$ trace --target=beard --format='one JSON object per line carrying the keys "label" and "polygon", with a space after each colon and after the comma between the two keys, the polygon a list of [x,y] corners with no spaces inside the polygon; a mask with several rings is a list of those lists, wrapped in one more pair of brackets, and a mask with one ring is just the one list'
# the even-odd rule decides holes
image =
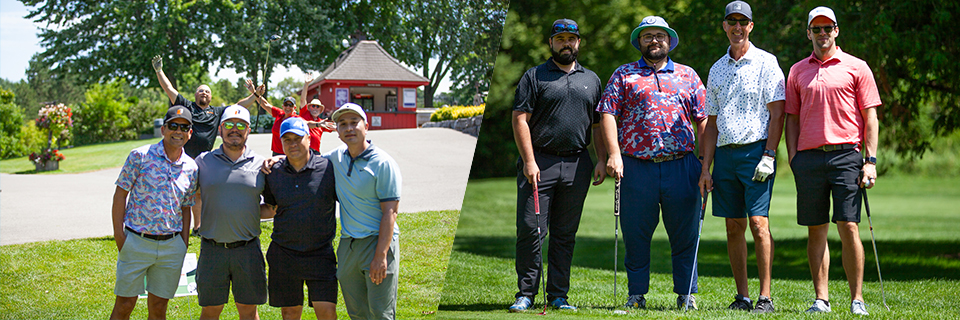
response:
{"label": "beard", "polygon": [[[662,44],[658,42],[658,43],[649,45],[642,51],[642,55],[645,59],[653,61],[659,61],[663,59],[668,55],[667,50]],[[655,53],[651,53],[651,48],[654,46],[658,46],[661,48]]]}
{"label": "beard", "polygon": [[[551,48],[552,57],[556,63],[563,65],[568,65],[572,63],[577,60],[578,56],[578,50],[571,47],[560,48],[560,51],[555,51]],[[568,52],[560,54],[561,52],[568,49]]]}
{"label": "beard", "polygon": [[239,134],[235,133],[229,133],[225,138],[229,138],[238,137],[240,140],[228,139],[222,139],[222,143],[224,147],[233,150],[241,150],[245,147],[246,143],[246,138]]}

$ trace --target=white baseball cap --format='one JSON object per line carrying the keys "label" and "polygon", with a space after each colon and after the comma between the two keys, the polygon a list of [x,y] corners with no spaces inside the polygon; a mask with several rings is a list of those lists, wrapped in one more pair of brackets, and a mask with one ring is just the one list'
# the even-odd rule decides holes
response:
{"label": "white baseball cap", "polygon": [[222,123],[230,119],[240,119],[244,121],[248,124],[250,123],[250,115],[249,111],[245,108],[239,105],[235,104],[228,107],[224,110],[220,123]]}
{"label": "white baseball cap", "polygon": [[336,123],[340,117],[344,114],[351,112],[356,113],[361,116],[365,123],[367,122],[367,118],[365,113],[361,106],[354,103],[346,103],[338,109],[331,114],[331,119]]}
{"label": "white baseball cap", "polygon": [[827,7],[821,6],[815,8],[809,12],[808,17],[808,21],[807,26],[809,27],[810,23],[817,17],[822,16],[826,17],[832,20],[834,24],[838,24],[836,17],[833,10]]}

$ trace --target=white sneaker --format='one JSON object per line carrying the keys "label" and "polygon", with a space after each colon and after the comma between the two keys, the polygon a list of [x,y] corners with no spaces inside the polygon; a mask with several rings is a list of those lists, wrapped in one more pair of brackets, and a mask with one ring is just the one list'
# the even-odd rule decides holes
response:
{"label": "white sneaker", "polygon": [[831,309],[828,301],[817,299],[814,303],[810,308],[805,311],[809,313],[824,312],[831,312]]}
{"label": "white sneaker", "polygon": [[867,311],[866,310],[866,305],[863,301],[857,300],[853,300],[851,304],[851,312],[856,315],[865,316],[869,315]]}

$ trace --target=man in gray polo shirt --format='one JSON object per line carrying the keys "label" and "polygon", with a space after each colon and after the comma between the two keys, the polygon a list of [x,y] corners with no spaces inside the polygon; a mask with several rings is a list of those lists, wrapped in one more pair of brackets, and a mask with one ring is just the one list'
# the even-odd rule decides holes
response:
{"label": "man in gray polo shirt", "polygon": [[265,175],[258,170],[265,159],[245,146],[250,130],[250,115],[247,109],[238,105],[234,105],[225,109],[218,129],[223,142],[220,148],[199,155],[196,160],[199,170],[199,185],[202,202],[202,222],[198,231],[202,239],[197,272],[198,298],[201,308],[200,319],[218,319],[228,299],[231,283],[239,319],[258,319],[257,305],[264,304],[267,298],[265,263],[259,240],[261,211],[260,196],[265,186]]}

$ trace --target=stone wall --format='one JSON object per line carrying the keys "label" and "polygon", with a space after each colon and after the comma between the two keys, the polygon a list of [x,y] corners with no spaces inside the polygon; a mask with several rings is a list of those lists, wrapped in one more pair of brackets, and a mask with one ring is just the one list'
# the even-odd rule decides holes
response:
{"label": "stone wall", "polygon": [[478,137],[482,122],[483,116],[478,116],[467,118],[463,118],[455,120],[448,120],[436,122],[427,122],[422,125],[423,128],[431,127],[450,128],[470,135],[476,137]]}

